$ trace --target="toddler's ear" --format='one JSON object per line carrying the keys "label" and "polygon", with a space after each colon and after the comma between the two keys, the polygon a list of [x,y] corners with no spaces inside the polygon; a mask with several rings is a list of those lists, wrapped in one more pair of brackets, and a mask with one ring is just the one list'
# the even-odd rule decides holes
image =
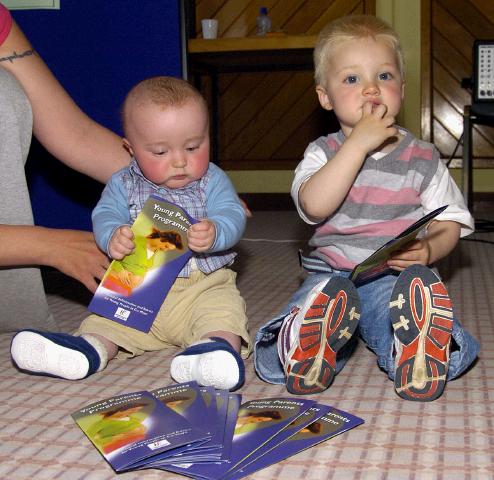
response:
{"label": "toddler's ear", "polygon": [[333,109],[332,104],[325,89],[322,86],[318,85],[316,87],[316,93],[317,93],[320,104],[325,110],[331,110]]}

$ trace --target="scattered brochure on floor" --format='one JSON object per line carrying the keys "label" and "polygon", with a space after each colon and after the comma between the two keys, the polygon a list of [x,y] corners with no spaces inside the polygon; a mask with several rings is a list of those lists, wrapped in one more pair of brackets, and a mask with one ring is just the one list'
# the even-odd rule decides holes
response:
{"label": "scattered brochure on floor", "polygon": [[[200,445],[195,445],[190,449],[186,449],[175,454],[153,459],[146,467],[158,468],[162,461],[166,464],[187,461],[191,459],[206,461],[217,461],[221,459],[221,449],[224,441],[223,434],[225,426],[226,417],[218,411],[213,387],[199,387],[195,381],[187,383],[177,384],[151,391],[151,393],[163,403],[188,420],[191,425],[199,425],[208,434],[208,441]],[[205,401],[209,397],[209,404]]]}
{"label": "scattered brochure on floor", "polygon": [[332,407],[319,405],[313,409],[320,407],[326,407],[329,411],[318,417],[319,412],[315,413],[316,418],[307,424],[292,425],[287,434],[285,439],[276,440],[260,453],[244,463],[237,468],[229,475],[224,479],[233,480],[237,480],[285,459],[347,431],[365,422],[360,418]]}
{"label": "scattered brochure on floor", "polygon": [[156,468],[165,468],[173,464],[178,464],[180,465],[192,463],[196,464],[216,462],[224,462],[229,459],[232,445],[232,440],[236,423],[238,411],[241,403],[241,396],[224,390],[216,390],[217,418],[216,422],[219,427],[219,432],[221,436],[221,444],[219,448],[216,445],[216,437],[212,438],[210,443],[198,453],[194,451],[185,451],[164,459],[160,463]]}
{"label": "scattered brochure on floor", "polygon": [[157,456],[166,456],[197,444],[201,445],[211,437],[204,430],[196,425],[192,425],[187,419],[166,406],[150,392],[140,391],[112,397],[89,405],[80,409],[71,415],[74,420],[104,457],[117,472],[138,468]]}
{"label": "scattered brochure on floor", "polygon": [[266,454],[299,431],[307,427],[314,422],[331,409],[331,407],[325,405],[315,404],[296,418],[269,441],[253,452],[228,472],[228,478],[232,478],[243,473],[247,465],[254,463],[258,459]]}
{"label": "scattered brochure on floor", "polygon": [[208,464],[174,465],[164,468],[167,470],[193,477],[209,479],[221,479],[248,457],[253,454],[271,440],[292,422],[316,402],[312,400],[292,398],[269,398],[267,399],[254,400],[243,403],[238,411],[230,456],[226,462]]}
{"label": "scattered brochure on floor", "polygon": [[231,392],[198,386],[196,382],[189,382],[146,391],[134,392],[105,399],[82,408],[72,414],[73,419],[116,472],[151,468],[169,471],[198,479],[219,479],[232,480],[241,478],[364,423],[362,419],[328,405],[320,404],[311,399],[290,397],[256,399],[242,403],[242,395]]}

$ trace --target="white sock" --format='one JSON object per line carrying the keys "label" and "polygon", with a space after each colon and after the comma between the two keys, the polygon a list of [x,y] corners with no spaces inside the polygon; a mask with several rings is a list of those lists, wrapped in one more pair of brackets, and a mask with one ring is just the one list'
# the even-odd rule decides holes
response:
{"label": "white sock", "polygon": [[108,353],[103,343],[98,338],[93,335],[89,334],[82,334],[81,337],[85,339],[96,351],[100,359],[100,365],[97,371],[102,371],[107,366],[108,362]]}
{"label": "white sock", "polygon": [[[212,386],[217,389],[222,389],[229,390],[238,384],[240,379],[240,373],[238,364],[232,353],[224,350],[216,350],[194,355],[178,355],[173,358],[170,367],[170,373],[173,379],[178,383],[182,383],[195,380],[199,385],[206,386]],[[195,342],[192,346],[213,342],[215,340],[207,339]]]}
{"label": "white sock", "polygon": [[293,343],[293,339],[298,337],[298,331],[300,327],[300,321],[296,321],[297,315],[297,310],[292,309],[289,315],[286,316],[283,321],[277,337],[277,344],[278,354],[281,364],[284,365],[287,353],[290,350]]}

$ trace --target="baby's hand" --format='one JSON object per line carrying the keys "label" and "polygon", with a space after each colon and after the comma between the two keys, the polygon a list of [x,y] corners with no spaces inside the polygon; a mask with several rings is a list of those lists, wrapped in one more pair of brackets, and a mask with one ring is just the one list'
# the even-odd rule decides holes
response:
{"label": "baby's hand", "polygon": [[132,252],[135,246],[133,240],[134,236],[131,228],[127,225],[122,225],[116,229],[111,238],[109,244],[109,248],[108,248],[110,257],[117,260],[120,260]]}
{"label": "baby's hand", "polygon": [[406,245],[405,248],[395,253],[387,262],[388,266],[394,270],[401,271],[411,265],[416,264],[428,265],[430,261],[430,247],[428,242],[424,239],[417,239]]}
{"label": "baby's hand", "polygon": [[215,225],[212,221],[207,219],[203,219],[198,223],[191,225],[187,233],[188,243],[190,249],[196,252],[204,252],[209,250],[213,244],[216,237],[216,230]]}
{"label": "baby's hand", "polygon": [[364,149],[366,154],[378,148],[388,139],[398,134],[398,129],[394,127],[395,121],[395,117],[387,114],[387,107],[383,104],[376,105],[371,102],[366,102],[363,107],[361,119],[353,129],[349,137],[353,141],[358,142],[359,146]]}

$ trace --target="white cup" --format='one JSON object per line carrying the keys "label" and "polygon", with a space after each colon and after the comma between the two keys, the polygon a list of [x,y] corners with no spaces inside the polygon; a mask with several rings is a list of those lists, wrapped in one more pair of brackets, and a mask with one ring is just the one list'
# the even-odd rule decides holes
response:
{"label": "white cup", "polygon": [[213,39],[217,38],[218,30],[218,20],[216,19],[202,19],[201,22],[202,26],[203,38],[206,39]]}

